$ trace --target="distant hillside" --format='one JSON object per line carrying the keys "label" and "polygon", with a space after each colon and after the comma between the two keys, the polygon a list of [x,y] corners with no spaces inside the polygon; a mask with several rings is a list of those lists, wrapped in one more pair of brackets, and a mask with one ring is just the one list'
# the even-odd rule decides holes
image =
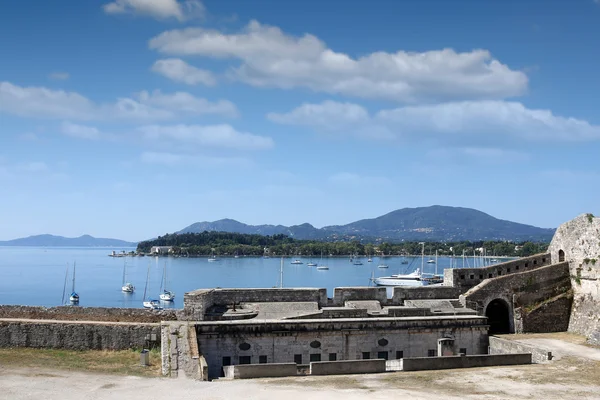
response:
{"label": "distant hillside", "polygon": [[213,222],[200,222],[191,225],[176,233],[198,233],[206,231],[213,231],[268,235],[284,234],[297,239],[324,240],[346,240],[360,238],[366,238],[377,241],[412,241],[416,240],[435,241],[456,241],[499,240],[522,241],[550,241],[556,229],[546,229],[499,219],[477,210],[468,208],[441,206],[436,206],[400,209],[376,218],[360,220],[349,224],[330,226],[319,229],[307,223],[288,227],[281,225],[249,225],[230,219],[224,219]]}
{"label": "distant hillside", "polygon": [[135,247],[138,243],[129,242],[116,239],[102,238],[95,238],[89,235],[85,235],[75,238],[68,238],[60,236],[56,236],[47,234],[38,235],[6,241],[0,241],[0,246],[31,246],[54,247]]}

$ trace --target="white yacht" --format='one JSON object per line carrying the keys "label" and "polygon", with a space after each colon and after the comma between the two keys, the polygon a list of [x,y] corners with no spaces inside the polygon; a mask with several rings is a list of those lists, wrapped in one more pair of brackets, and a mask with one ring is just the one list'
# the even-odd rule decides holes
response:
{"label": "white yacht", "polygon": [[381,286],[423,286],[427,285],[427,281],[422,278],[421,272],[418,267],[416,270],[409,274],[401,275],[403,274],[397,274],[385,277],[374,278],[373,281],[376,285]]}
{"label": "white yacht", "polygon": [[122,292],[129,293],[133,293],[135,289],[134,285],[132,283],[126,282],[126,276],[127,278],[126,271],[126,260],[124,263],[123,273],[122,286]]}
{"label": "white yacht", "polygon": [[303,262],[297,259],[296,259],[290,263],[292,264],[299,265],[299,264],[303,264]]}
{"label": "white yacht", "polygon": [[326,265],[321,265],[317,267],[317,270],[329,270],[329,267]]}
{"label": "white yacht", "polygon": [[163,279],[161,284],[161,288],[163,288],[163,289],[162,293],[160,293],[159,297],[161,301],[167,301],[169,302],[174,301],[175,295],[174,291],[167,290],[167,269],[166,262],[165,262],[163,270]]}

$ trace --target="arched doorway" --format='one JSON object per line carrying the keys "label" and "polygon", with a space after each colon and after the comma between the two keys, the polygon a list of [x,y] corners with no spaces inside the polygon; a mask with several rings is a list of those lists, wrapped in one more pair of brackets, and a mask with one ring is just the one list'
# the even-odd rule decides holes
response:
{"label": "arched doorway", "polygon": [[564,262],[565,260],[565,253],[561,248],[561,251],[560,249],[558,253],[559,261],[560,262]]}
{"label": "arched doorway", "polygon": [[509,306],[504,300],[499,299],[495,299],[488,304],[485,314],[488,319],[488,323],[490,326],[489,330],[489,334],[505,334],[510,333],[511,330]]}

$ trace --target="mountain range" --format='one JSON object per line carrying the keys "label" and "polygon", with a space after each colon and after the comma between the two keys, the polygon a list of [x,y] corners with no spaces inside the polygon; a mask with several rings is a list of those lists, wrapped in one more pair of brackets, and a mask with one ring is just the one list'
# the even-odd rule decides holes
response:
{"label": "mountain range", "polygon": [[359,238],[378,241],[412,241],[423,240],[427,241],[498,240],[523,241],[550,241],[556,229],[539,228],[529,225],[498,219],[475,209],[434,205],[429,207],[405,208],[394,211],[376,218],[361,220],[344,225],[334,225],[317,228],[308,223],[290,226],[276,225],[249,225],[230,219],[223,219],[212,222],[197,222],[175,233],[199,233],[205,231],[218,231],[266,235],[283,234],[299,239],[326,240],[350,240]]}
{"label": "mountain range", "polygon": [[29,246],[52,247],[134,247],[138,244],[117,239],[101,238],[96,238],[89,235],[85,235],[75,238],[68,238],[60,236],[56,236],[47,234],[38,235],[6,241],[0,241],[0,246]]}

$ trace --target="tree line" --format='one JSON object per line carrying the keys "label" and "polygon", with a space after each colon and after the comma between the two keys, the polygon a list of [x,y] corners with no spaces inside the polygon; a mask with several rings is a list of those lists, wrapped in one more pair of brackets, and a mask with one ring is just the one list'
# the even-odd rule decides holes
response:
{"label": "tree line", "polygon": [[[140,242],[137,247],[138,252],[148,253],[153,246],[172,246],[171,254],[180,255],[198,256],[213,254],[221,256],[260,256],[264,255],[275,256],[348,256],[352,255],[371,256],[415,255],[421,254],[422,248],[420,242],[382,243],[378,244],[364,243],[359,241],[343,242],[328,242],[309,240],[298,240],[282,234],[269,236],[223,232],[205,232],[200,233],[168,234],[152,240]],[[424,252],[428,255],[434,255],[437,249],[439,256],[452,255],[462,256],[463,250],[466,256],[482,255],[481,249],[485,249],[486,256],[512,256],[523,257],[547,251],[548,243],[497,241],[460,241],[458,242],[426,242]]]}

